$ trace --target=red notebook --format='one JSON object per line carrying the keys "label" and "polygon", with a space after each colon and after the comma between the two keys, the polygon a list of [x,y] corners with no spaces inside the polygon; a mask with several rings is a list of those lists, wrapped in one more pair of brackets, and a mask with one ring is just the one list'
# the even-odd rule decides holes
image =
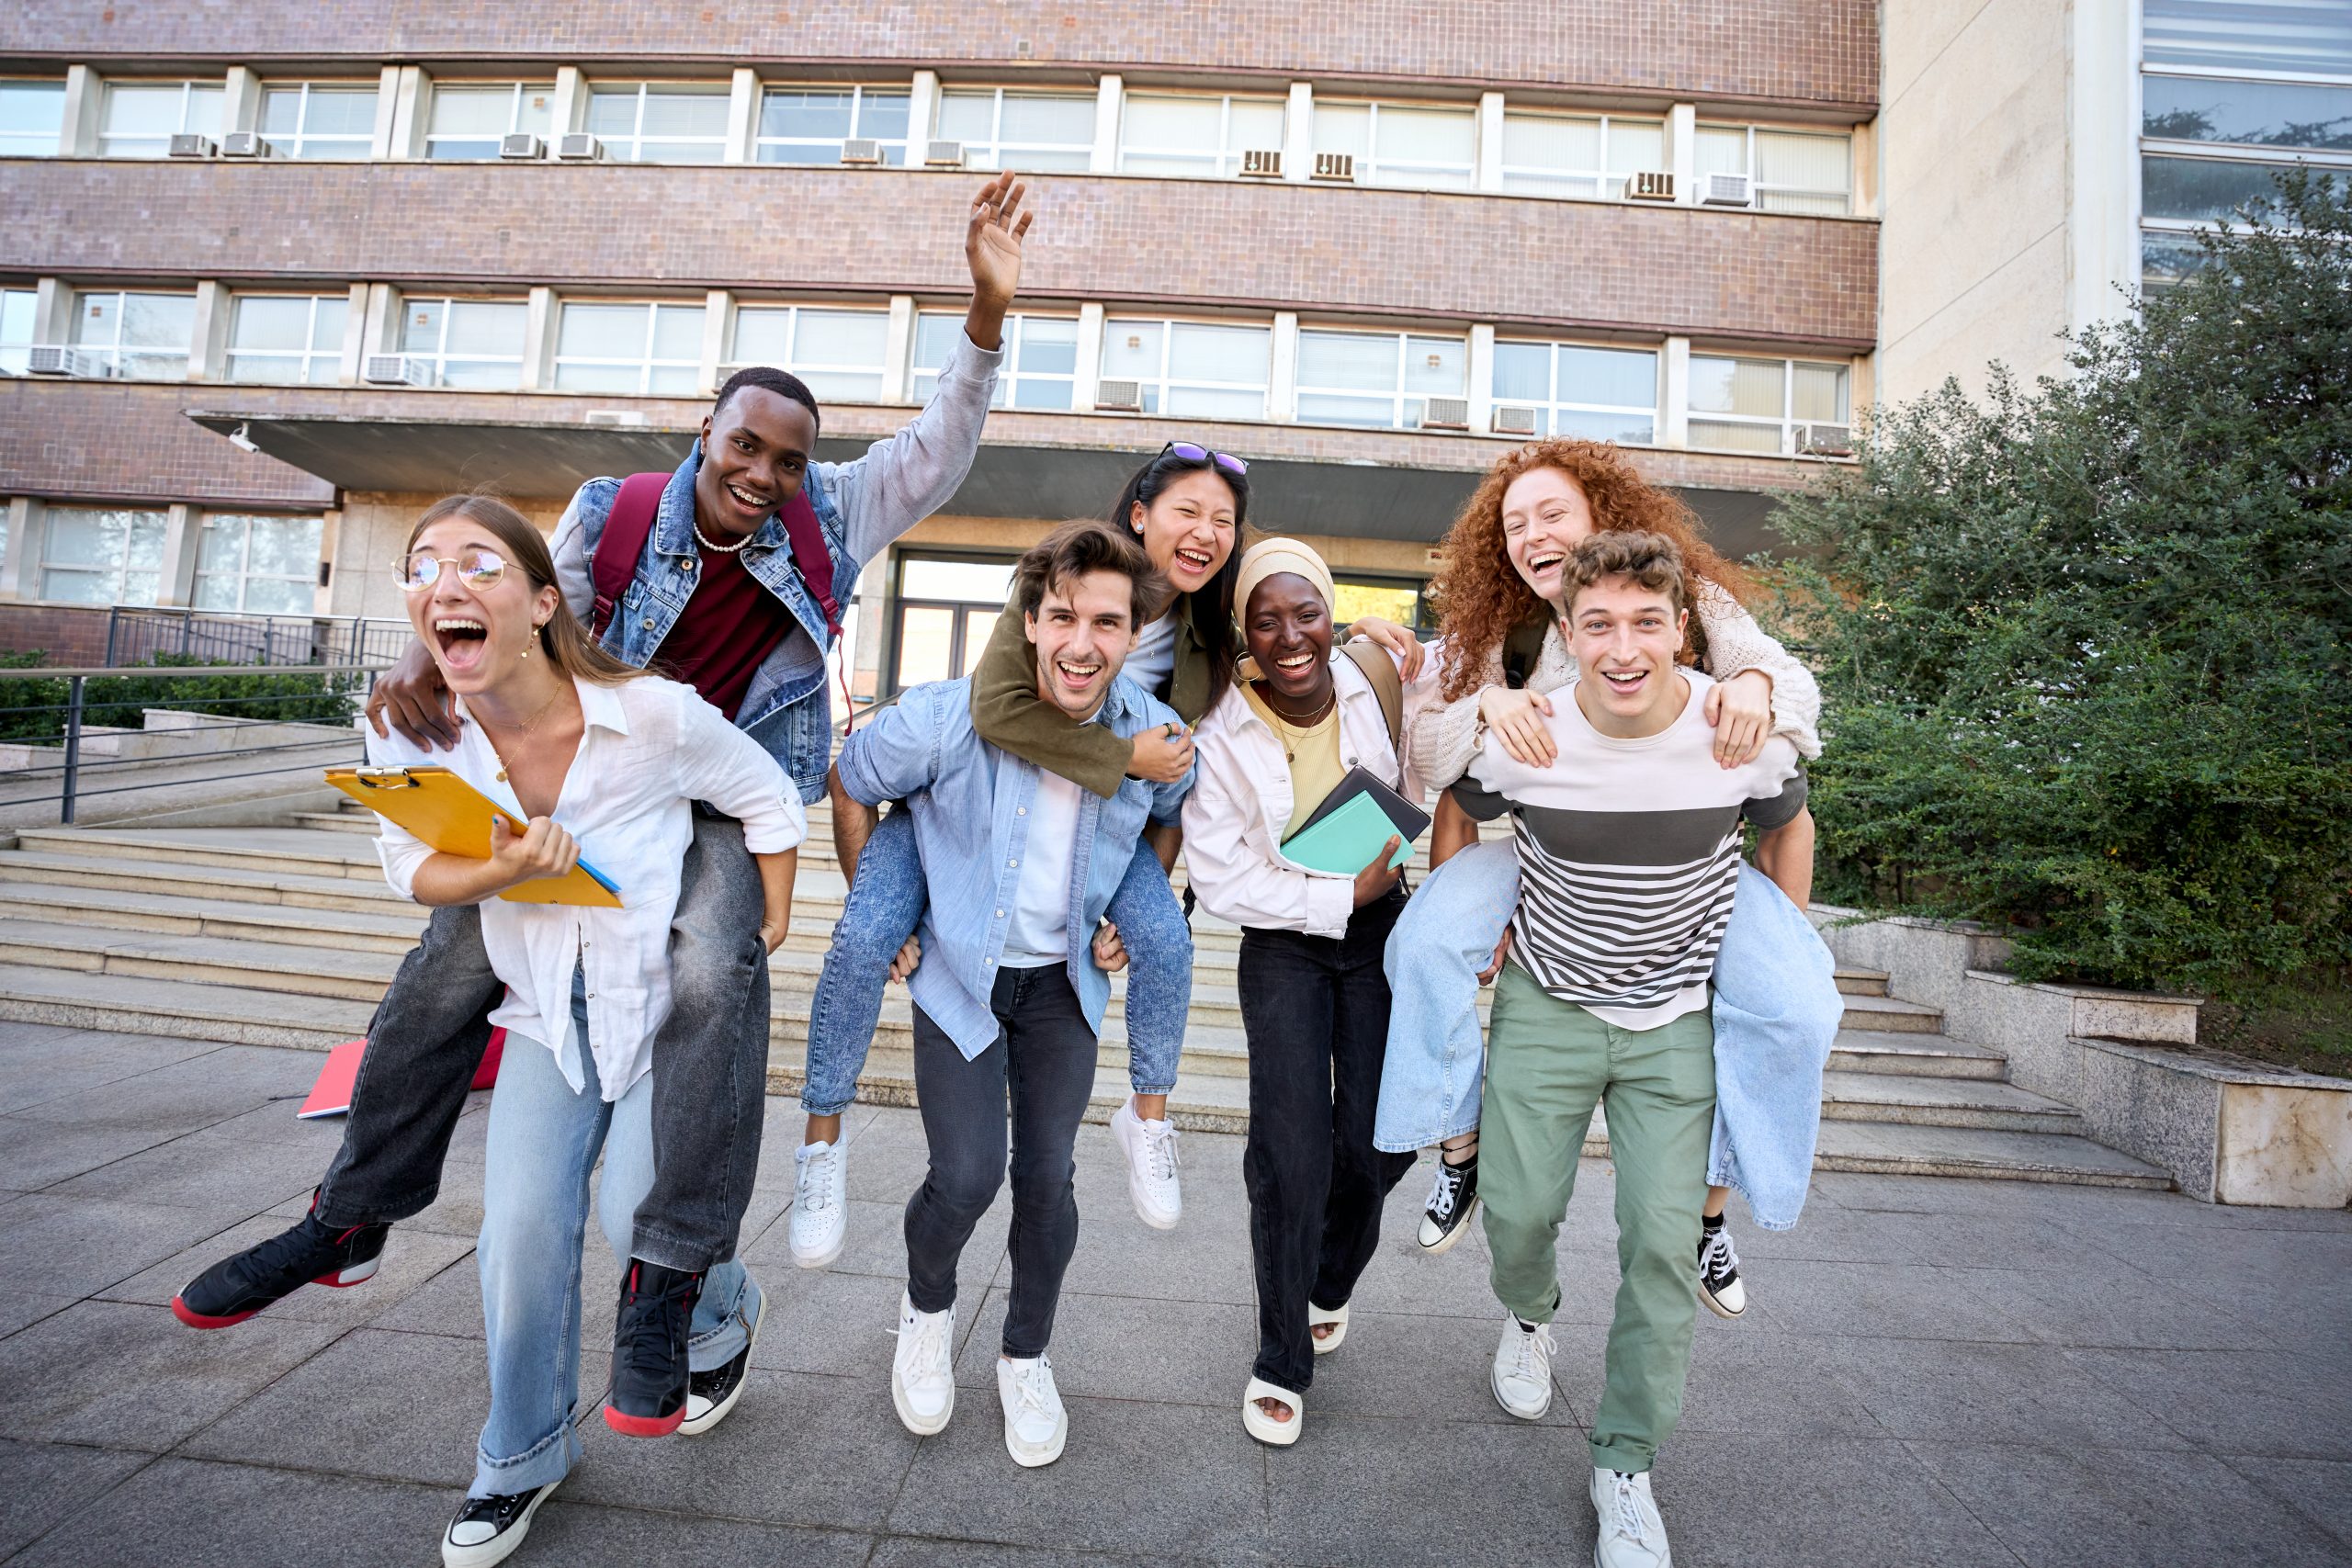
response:
{"label": "red notebook", "polygon": [[[344,1114],[349,1111],[358,1068],[368,1042],[362,1039],[347,1042],[330,1050],[326,1063],[309,1095],[297,1112],[299,1119],[314,1119]],[[469,1088],[486,1090],[493,1086],[501,1061],[506,1032],[503,1026],[493,1030]]]}

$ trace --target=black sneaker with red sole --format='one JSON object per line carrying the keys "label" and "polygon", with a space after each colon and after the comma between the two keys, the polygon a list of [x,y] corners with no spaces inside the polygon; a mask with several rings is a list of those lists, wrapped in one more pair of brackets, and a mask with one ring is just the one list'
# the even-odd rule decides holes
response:
{"label": "black sneaker with red sole", "polygon": [[293,1227],[242,1253],[221,1260],[189,1282],[171,1302],[172,1312],[186,1325],[201,1330],[220,1328],[247,1320],[308,1283],[344,1289],[365,1282],[377,1272],[390,1226],[379,1224],[345,1227],[330,1226],[317,1218],[314,1193],[313,1210]]}
{"label": "black sneaker with red sole", "polygon": [[690,1388],[688,1331],[703,1281],[703,1276],[632,1258],[624,1277],[615,1334],[611,1392],[603,1412],[608,1427],[628,1437],[654,1438],[674,1434],[684,1420]]}

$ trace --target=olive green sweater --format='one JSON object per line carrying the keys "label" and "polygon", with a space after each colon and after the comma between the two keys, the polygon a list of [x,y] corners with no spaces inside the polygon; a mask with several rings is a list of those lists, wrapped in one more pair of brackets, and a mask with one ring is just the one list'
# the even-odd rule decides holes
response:
{"label": "olive green sweater", "polygon": [[[1027,638],[1023,615],[1017,605],[1008,605],[994,627],[971,681],[971,715],[975,729],[984,740],[1073,782],[1106,799],[1116,794],[1132,759],[1132,744],[1099,724],[1076,724],[1039,694],[1034,647]],[[1176,615],[1174,664],[1166,701],[1189,725],[1197,723],[1209,706],[1210,655],[1195,636],[1188,596],[1178,598],[1169,613]]]}

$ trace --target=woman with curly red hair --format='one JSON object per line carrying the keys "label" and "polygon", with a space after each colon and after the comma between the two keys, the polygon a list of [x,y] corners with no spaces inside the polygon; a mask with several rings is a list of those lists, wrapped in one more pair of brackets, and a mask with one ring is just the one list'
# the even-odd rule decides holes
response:
{"label": "woman with curly red hair", "polygon": [[[1431,590],[1442,608],[1442,672],[1437,697],[1415,715],[1407,740],[1410,761],[1426,785],[1441,792],[1466,771],[1487,732],[1520,762],[1539,767],[1553,761],[1552,698],[1577,678],[1562,626],[1566,558],[1576,543],[1601,530],[1663,535],[1679,547],[1685,572],[1683,601],[1693,608],[1683,658],[1713,676],[1703,715],[1715,728],[1714,758],[1725,769],[1747,764],[1773,733],[1787,737],[1806,758],[1818,755],[1818,684],[1740,605],[1747,578],[1704,540],[1684,503],[1642,479],[1622,450],[1602,443],[1551,439],[1511,450],[1494,465],[1453,525]],[[1477,843],[1476,829],[1442,797],[1432,873],[1398,924],[1388,953],[1395,1003],[1374,1141],[1385,1152],[1439,1145],[1442,1154],[1419,1239],[1433,1254],[1453,1246],[1476,1207],[1476,1139],[1483,1053],[1476,1004],[1476,987],[1501,967],[1503,936],[1518,897],[1517,863],[1510,842]],[[1700,1292],[1711,1309],[1731,1317],[1745,1306],[1735,1258],[1720,1223],[1729,1188],[1718,1184],[1709,1194]],[[1770,848],[1776,856],[1811,855],[1809,818]],[[1776,1228],[1794,1216],[1770,1197],[1758,1208],[1759,1222]]]}

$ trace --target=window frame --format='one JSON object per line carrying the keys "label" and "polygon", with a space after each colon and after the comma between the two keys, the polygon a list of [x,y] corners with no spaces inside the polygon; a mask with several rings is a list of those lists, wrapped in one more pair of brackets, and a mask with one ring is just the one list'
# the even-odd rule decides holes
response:
{"label": "window frame", "polygon": [[[34,333],[39,310],[37,288],[0,288],[0,373],[19,376],[28,374],[30,348],[40,345]],[[20,338],[8,336],[7,329],[7,302],[19,299],[24,300],[24,335]]]}
{"label": "window frame", "polygon": [[[1270,419],[1273,381],[1273,325],[1272,321],[1235,320],[1179,314],[1149,315],[1131,313],[1105,317],[1102,344],[1095,368],[1097,386],[1104,379],[1137,379],[1140,388],[1143,417],[1207,418],[1264,422]],[[1176,327],[1181,325],[1249,329],[1265,333],[1264,381],[1259,384],[1193,378],[1171,378],[1168,371]],[[1104,366],[1116,330],[1123,325],[1158,326],[1161,331],[1157,378],[1131,378],[1110,375]],[[1259,397],[1258,412],[1253,414],[1170,414],[1166,407],[1170,388],[1214,392],[1256,392]]]}
{"label": "window frame", "polygon": [[[381,87],[379,82],[341,78],[264,80],[260,87],[255,131],[261,141],[268,146],[270,156],[295,161],[368,161],[374,156],[375,140],[374,121],[381,107]],[[372,101],[369,130],[365,134],[346,131],[323,132],[308,130],[313,89],[342,94],[366,93]],[[270,95],[299,88],[295,131],[284,137],[259,129],[267,116]],[[340,153],[330,152],[322,156],[305,157],[304,145],[314,141],[338,147],[356,146],[356,152]]]}
{"label": "window frame", "polygon": [[[1607,170],[1611,146],[1610,132],[1612,122],[1657,127],[1663,155],[1668,127],[1666,118],[1645,115],[1530,108],[1514,109],[1505,107],[1506,138],[1510,119],[1587,122],[1598,124],[1603,168],[1596,171],[1553,169],[1538,165],[1498,162],[1503,195],[1550,199],[1623,200],[1623,188],[1634,174],[1656,171],[1630,169],[1619,174]],[[1559,181],[1589,179],[1593,189],[1587,194],[1510,189],[1509,183],[1514,175]],[[1670,169],[1671,158],[1662,158],[1661,167]]]}
{"label": "window frame", "polygon": [[[1080,153],[1083,161],[1074,169],[1037,165],[1035,172],[1053,174],[1085,173],[1091,165],[1096,143],[1092,121],[1097,99],[1093,95],[1046,89],[943,84],[933,109],[932,139],[945,140],[939,129],[951,99],[970,100],[982,94],[991,95],[989,140],[982,143],[962,139],[965,168],[993,173],[1003,169],[1008,148],[1017,155],[1041,152],[1055,154]],[[1002,134],[1004,107],[1008,97],[1085,103],[1089,118],[1088,136],[1084,142],[1006,141]],[[1012,166],[1025,173],[1033,166],[1018,155]]]}
{"label": "window frame", "polygon": [[[1248,93],[1181,92],[1147,89],[1125,91],[1122,96],[1120,119],[1113,163],[1116,173],[1162,178],[1235,178],[1240,176],[1245,153],[1257,148],[1236,143],[1233,135],[1233,108],[1236,102],[1269,105],[1277,110],[1283,125],[1273,150],[1283,150],[1288,130],[1288,101],[1286,96]],[[1216,149],[1131,148],[1128,140],[1128,108],[1137,100],[1218,104],[1218,145]],[[1153,160],[1205,159],[1216,165],[1209,175],[1192,172],[1166,172],[1148,166]],[[1145,159],[1147,167],[1132,166],[1131,154]]]}
{"label": "window frame", "polygon": [[[756,300],[737,305],[729,326],[725,364],[731,367],[770,363],[807,381],[821,402],[880,405],[886,401],[893,377],[888,333],[888,310],[884,307],[821,302]],[[879,355],[873,366],[808,362],[800,357],[799,330],[806,312],[874,317],[884,325],[883,341]],[[742,355],[738,345],[745,314],[770,315],[778,313],[786,315],[786,354],[777,359],[756,359]],[[818,383],[827,377],[874,375],[877,387],[871,399],[831,390]]]}
{"label": "window frame", "polygon": [[[162,382],[187,379],[187,361],[194,350],[194,315],[197,296],[193,289],[184,293],[174,290],[126,288],[73,289],[72,323],[66,334],[68,347],[104,355],[109,367],[107,378]],[[190,322],[189,338],[175,356],[162,345],[130,344],[130,358],[176,357],[182,366],[175,376],[130,376],[122,370],[125,351],[122,337],[130,297],[179,299],[187,302]],[[78,335],[88,318],[87,304],[96,298],[110,298],[116,301],[112,341],[104,344],[93,343]]]}
{"label": "window frame", "polygon": [[[1809,127],[1725,121],[1700,121],[1694,127],[1694,149],[1700,134],[1709,130],[1737,130],[1743,133],[1743,173],[1750,183],[1750,210],[1796,216],[1853,216],[1855,178],[1852,130],[1841,132]],[[1846,152],[1846,182],[1842,191],[1764,182],[1758,178],[1756,140],[1758,133],[1809,137],[1843,141]],[[1845,204],[1841,214],[1807,213],[1770,208],[1764,204],[1768,194],[1822,198],[1836,197]]]}
{"label": "window frame", "polygon": [[[62,142],[65,83],[63,78],[20,75],[0,76],[0,95],[6,95],[12,89],[52,90],[58,112],[57,125],[50,131],[46,152],[29,149],[12,152],[0,145],[0,157],[53,157],[59,155]],[[0,130],[0,141],[36,136],[38,132]]]}
{"label": "window frame", "polygon": [[[1435,332],[1301,324],[1294,367],[1294,392],[1298,423],[1329,427],[1417,432],[1424,427],[1419,423],[1405,422],[1407,405],[1416,400],[1425,404],[1432,397],[1455,396],[1467,400],[1469,394],[1469,335],[1466,330],[1460,338]],[[1396,346],[1394,390],[1386,394],[1370,389],[1309,385],[1304,378],[1306,340],[1311,335],[1329,337],[1394,338]],[[1458,392],[1412,391],[1407,388],[1407,358],[1414,339],[1461,345],[1462,389]],[[1304,400],[1312,396],[1373,400],[1386,395],[1391,402],[1391,420],[1387,424],[1363,424],[1309,417],[1303,410]]]}
{"label": "window frame", "polygon": [[[282,385],[337,385],[341,380],[344,358],[343,342],[338,341],[332,349],[318,347],[319,306],[330,300],[345,311],[345,334],[348,334],[350,301],[347,294],[281,293],[266,289],[233,292],[222,369],[230,382],[237,384]],[[300,299],[307,302],[303,349],[240,348],[236,344],[237,329],[246,301],[260,299]],[[300,374],[289,380],[280,378],[241,382],[234,370],[239,357],[271,361],[298,361]],[[328,361],[328,372],[322,380],[311,378],[312,361]]]}
{"label": "window frame", "polygon": [[[1475,107],[1439,101],[1316,96],[1313,110],[1319,114],[1326,106],[1335,108],[1368,107],[1371,111],[1366,135],[1367,152],[1357,156],[1353,184],[1388,188],[1469,192],[1476,189],[1477,168],[1477,114]],[[1470,160],[1460,166],[1461,184],[1452,185],[1391,181],[1379,177],[1388,167],[1453,171],[1457,165],[1427,159],[1392,160],[1380,156],[1379,117],[1383,107],[1401,111],[1460,115],[1471,130]],[[1316,140],[1311,120],[1307,141],[1311,150]]]}
{"label": "window frame", "polygon": [[[305,593],[316,592],[320,559],[314,558],[304,573],[257,573],[250,570],[252,525],[257,522],[292,521],[310,524],[314,535],[312,556],[319,558],[323,550],[323,518],[312,513],[254,512],[206,512],[192,522],[197,535],[193,544],[194,564],[190,580],[190,607],[213,613],[248,615],[310,615],[311,606],[299,609],[254,609],[248,604],[250,585],[255,581],[296,584]],[[203,566],[205,537],[218,524],[232,521],[243,525],[238,536],[237,564],[233,571],[209,570]],[[206,604],[206,583],[227,577],[237,583],[234,604]]]}
{"label": "window frame", "polygon": [[[1045,311],[1009,312],[1002,326],[1003,358],[989,408],[1035,412],[1071,412],[1076,408],[1077,359],[1079,316]],[[1068,324],[1073,332],[1073,367],[1069,373],[1022,369],[1019,363],[1027,342],[1029,323],[1034,321]],[[922,385],[926,377],[932,378],[933,389],[944,364],[925,366],[922,350],[923,320],[953,321],[956,336],[963,335],[963,311],[942,309],[919,309],[910,345],[910,396],[917,406],[928,402],[930,392]],[[1067,388],[1069,400],[1059,404],[1023,404],[1018,400],[1023,385],[1050,384]]]}
{"label": "window frame", "polygon": [[[1694,349],[1690,358],[1778,364],[1781,368],[1781,414],[1778,418],[1701,410],[1693,405],[1686,384],[1683,412],[1687,442],[1690,450],[1737,453],[1752,456],[1796,457],[1792,433],[1795,424],[1835,423],[1852,429],[1854,367],[1849,360],[1814,359],[1796,355],[1770,355]],[[1793,412],[1795,368],[1801,365],[1834,368],[1839,373],[1841,400],[1848,405],[1842,417],[1833,421],[1797,417]],[[1774,453],[1760,453],[1747,448],[1702,446],[1687,433],[1700,422],[1779,430],[1779,441]]]}
{"label": "window frame", "polygon": [[[714,99],[724,107],[731,95],[731,85],[722,80],[621,79],[591,79],[583,84],[585,118],[593,119],[595,98],[621,96],[624,89],[634,95],[635,104],[631,132],[626,139],[595,130],[606,157],[618,162],[690,166],[723,164],[729,139],[724,115],[717,135],[663,135],[649,138],[642,129],[648,97],[658,90],[676,96]],[[647,160],[636,154],[649,140],[664,144],[710,146],[708,158]],[[613,149],[623,139],[633,148],[628,157],[617,156]]]}
{"label": "window frame", "polygon": [[[51,504],[45,509],[36,595],[40,602],[85,605],[129,604],[151,606],[159,603],[163,591],[163,554],[168,543],[169,513],[167,509],[75,504]],[[124,533],[121,548],[111,565],[51,560],[52,546],[61,536],[58,525],[61,514],[119,514],[131,519]],[[52,573],[83,577],[111,576],[111,591],[99,599],[61,598],[51,593]],[[152,519],[157,560],[153,568],[132,568],[130,560],[142,522]],[[154,589],[147,598],[134,600],[128,596],[130,580],[134,572],[154,578]]]}
{"label": "window frame", "polygon": [[[1644,440],[1628,442],[1613,436],[1602,438],[1577,436],[1586,439],[1606,439],[1620,445],[1657,446],[1664,421],[1665,356],[1663,346],[1650,347],[1557,339],[1498,336],[1495,345],[1498,362],[1504,347],[1533,346],[1548,349],[1547,396],[1540,400],[1503,395],[1489,370],[1489,406],[1535,407],[1544,416],[1534,439],[1549,438],[1559,434],[1559,414],[1646,414],[1651,434]],[[1559,398],[1561,351],[1565,349],[1628,354],[1647,354],[1653,360],[1653,394],[1647,408],[1567,400]]]}
{"label": "window frame", "polygon": [[902,547],[893,550],[889,577],[888,610],[878,683],[885,698],[909,689],[899,680],[904,655],[906,610],[910,609],[943,609],[951,613],[948,660],[951,680],[971,672],[978,649],[973,646],[972,625],[976,615],[982,621],[978,641],[984,646],[989,627],[1002,612],[1003,603],[977,599],[960,600],[907,596],[904,592],[905,568],[911,562],[935,561],[948,564],[1009,568],[1020,558],[1014,553],[936,547]]}
{"label": "window frame", "polygon": [[[528,297],[443,293],[429,295],[404,295],[399,301],[403,319],[395,341],[395,352],[407,359],[426,361],[434,367],[429,388],[466,391],[520,391],[526,354],[526,345],[512,355],[468,352],[452,355],[448,347],[448,337],[457,304],[484,304],[512,307],[523,310],[527,332]],[[447,366],[452,358],[464,362],[514,364],[515,379],[513,386],[449,388],[447,379]],[[408,347],[409,312],[421,305],[443,306],[435,351],[423,351]]]}
{"label": "window frame", "polygon": [[[701,339],[709,320],[707,301],[669,299],[609,299],[594,296],[560,296],[553,328],[549,389],[572,395],[694,397],[700,390]],[[633,356],[565,354],[561,347],[564,314],[575,306],[594,308],[633,308],[643,311],[642,353]],[[654,351],[658,342],[661,312],[666,310],[689,313],[697,318],[695,355],[690,359],[658,356]],[[637,374],[637,387],[629,389],[568,388],[560,384],[564,366],[632,368]],[[657,370],[685,370],[690,379],[684,390],[654,388],[653,381]]]}
{"label": "window frame", "polygon": [[[225,131],[226,81],[199,78],[153,78],[126,76],[104,78],[96,134],[96,154],[102,158],[139,159],[168,157],[170,137],[179,134],[204,134],[218,140]],[[158,135],[145,132],[108,132],[107,126],[117,88],[159,88],[176,87],[180,94],[179,111],[175,121],[176,129]],[[199,88],[218,94],[223,119],[209,130],[189,131],[188,112],[192,97]],[[145,142],[161,141],[156,152],[116,152],[109,147],[110,141]]]}
{"label": "window frame", "polygon": [[437,156],[433,149],[435,141],[475,141],[482,139],[480,133],[435,133],[432,128],[434,113],[444,93],[485,96],[489,88],[503,87],[508,90],[508,107],[504,130],[489,138],[495,142],[524,129],[518,125],[526,95],[544,90],[548,99],[548,118],[546,130],[531,131],[551,143],[557,136],[552,118],[556,88],[553,82],[474,80],[459,78],[430,83],[421,141],[424,161],[445,163],[477,163],[495,161],[501,154],[495,149],[485,157]]}
{"label": "window frame", "polygon": [[[752,162],[777,166],[826,167],[826,162],[795,164],[789,160],[763,158],[760,151],[766,147],[833,147],[832,164],[839,164],[839,149],[847,140],[876,140],[881,151],[884,167],[903,167],[914,161],[917,138],[913,125],[911,84],[867,83],[846,85],[821,83],[763,82],[754,118]],[[837,93],[844,91],[851,96],[851,130],[844,138],[771,136],[761,130],[768,98],[792,93]],[[869,137],[864,126],[868,94],[891,96],[907,102],[907,130],[900,137]]]}

